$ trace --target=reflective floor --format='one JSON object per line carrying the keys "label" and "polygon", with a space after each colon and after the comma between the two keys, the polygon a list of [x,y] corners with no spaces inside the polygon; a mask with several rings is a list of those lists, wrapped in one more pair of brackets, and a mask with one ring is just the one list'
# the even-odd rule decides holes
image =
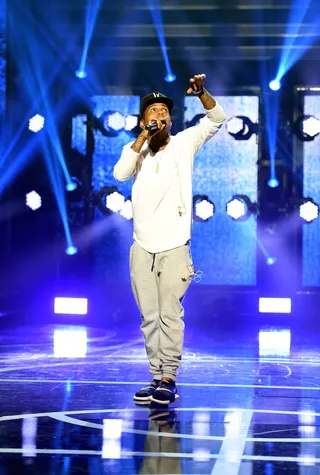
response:
{"label": "reflective floor", "polygon": [[57,326],[29,327],[3,332],[0,338],[1,363],[0,474],[151,474],[212,474],[216,475],[279,474],[320,474],[320,468],[320,351],[317,334],[303,336],[290,331],[252,330],[250,334],[201,331],[187,328],[184,361],[178,382],[180,400],[170,407],[138,407],[133,403],[132,394],[150,379],[139,328],[112,330]]}

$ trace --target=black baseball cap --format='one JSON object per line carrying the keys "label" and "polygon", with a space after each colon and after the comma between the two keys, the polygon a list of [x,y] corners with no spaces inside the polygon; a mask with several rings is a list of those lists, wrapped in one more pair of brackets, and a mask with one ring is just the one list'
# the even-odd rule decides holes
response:
{"label": "black baseball cap", "polygon": [[167,105],[170,115],[175,102],[170,98],[164,95],[157,91],[146,96],[141,99],[140,108],[140,116],[141,118],[143,114],[147,107],[155,103],[163,103]]}

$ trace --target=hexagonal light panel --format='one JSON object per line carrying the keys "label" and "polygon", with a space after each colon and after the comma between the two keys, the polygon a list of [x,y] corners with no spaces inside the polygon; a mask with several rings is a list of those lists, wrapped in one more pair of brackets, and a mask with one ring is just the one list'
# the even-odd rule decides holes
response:
{"label": "hexagonal light panel", "polygon": [[41,207],[42,203],[41,197],[36,191],[32,191],[26,194],[26,205],[31,209],[34,211],[35,211]]}
{"label": "hexagonal light panel", "polygon": [[204,199],[204,200],[198,202],[195,206],[195,214],[200,218],[205,221],[206,221],[211,218],[214,214],[214,207],[213,203],[210,202]]}
{"label": "hexagonal light panel", "polygon": [[310,223],[319,217],[319,206],[311,200],[307,200],[306,202],[301,205],[300,206],[299,213],[301,218],[305,220],[306,222]]}
{"label": "hexagonal light panel", "polygon": [[125,199],[124,196],[117,192],[114,192],[106,196],[106,207],[111,210],[111,211],[116,212],[120,211],[123,207],[125,203]]}
{"label": "hexagonal light panel", "polygon": [[319,120],[313,116],[306,119],[302,122],[302,129],[303,133],[310,137],[314,137],[320,133],[320,120]]}
{"label": "hexagonal light panel", "polygon": [[118,131],[125,128],[126,124],[126,117],[121,114],[122,113],[116,112],[114,113],[113,113],[108,116],[107,123],[110,128],[116,131]]}
{"label": "hexagonal light panel", "polygon": [[248,211],[247,206],[244,202],[237,198],[233,199],[227,203],[226,209],[229,216],[235,220],[242,218],[246,215],[247,211]]}

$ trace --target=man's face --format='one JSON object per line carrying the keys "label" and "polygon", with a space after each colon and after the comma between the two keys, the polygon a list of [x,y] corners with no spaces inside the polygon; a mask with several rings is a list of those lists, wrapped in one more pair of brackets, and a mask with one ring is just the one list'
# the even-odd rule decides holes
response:
{"label": "man's face", "polygon": [[157,119],[161,120],[165,120],[168,126],[172,125],[171,124],[171,120],[168,107],[165,104],[161,103],[154,103],[147,107],[147,108],[144,113],[142,121],[141,121],[143,126],[151,123]]}

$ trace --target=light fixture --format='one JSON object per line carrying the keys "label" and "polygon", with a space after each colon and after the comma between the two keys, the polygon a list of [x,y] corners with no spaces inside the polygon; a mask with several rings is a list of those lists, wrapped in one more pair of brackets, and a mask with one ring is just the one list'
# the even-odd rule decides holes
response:
{"label": "light fixture", "polygon": [[249,118],[245,116],[240,115],[232,117],[228,120],[226,124],[226,128],[229,134],[236,140],[249,140],[253,134],[258,134],[258,124],[252,122]]}
{"label": "light fixture", "polygon": [[71,245],[66,248],[65,253],[70,256],[74,255],[78,252],[78,248],[73,245]]}
{"label": "light fixture", "polygon": [[171,72],[170,72],[164,77],[166,78],[164,78],[166,82],[170,83],[175,81],[176,79],[176,75],[175,75]]}
{"label": "light fixture", "polygon": [[319,215],[319,206],[310,198],[306,198],[299,208],[299,212],[300,216],[306,223],[310,223],[317,219]]}
{"label": "light fixture", "polygon": [[297,136],[301,141],[313,141],[320,133],[320,120],[314,116],[310,115],[303,115],[298,119],[294,125],[294,129]]}
{"label": "light fixture", "polygon": [[259,298],[259,312],[262,313],[291,313],[291,298]]}
{"label": "light fixture", "polygon": [[252,213],[256,213],[257,209],[257,205],[251,202],[248,196],[239,194],[233,196],[231,200],[226,204],[226,211],[229,216],[234,220],[239,221],[244,221],[248,219]]}
{"label": "light fixture", "polygon": [[273,79],[275,80],[272,80],[269,84],[270,89],[274,91],[276,91],[280,90],[281,86],[281,82],[277,79]]}
{"label": "light fixture", "polygon": [[43,129],[45,123],[45,119],[42,115],[38,114],[34,115],[29,121],[29,127],[28,127],[30,131],[36,133]]}
{"label": "light fixture", "polygon": [[34,190],[26,194],[26,205],[31,209],[34,211],[38,210],[42,205],[42,201],[41,196]]}
{"label": "light fixture", "polygon": [[215,211],[215,207],[213,203],[209,200],[208,196],[204,195],[195,195],[193,198],[193,217],[195,221],[198,221],[203,222],[207,221],[214,215]]}

